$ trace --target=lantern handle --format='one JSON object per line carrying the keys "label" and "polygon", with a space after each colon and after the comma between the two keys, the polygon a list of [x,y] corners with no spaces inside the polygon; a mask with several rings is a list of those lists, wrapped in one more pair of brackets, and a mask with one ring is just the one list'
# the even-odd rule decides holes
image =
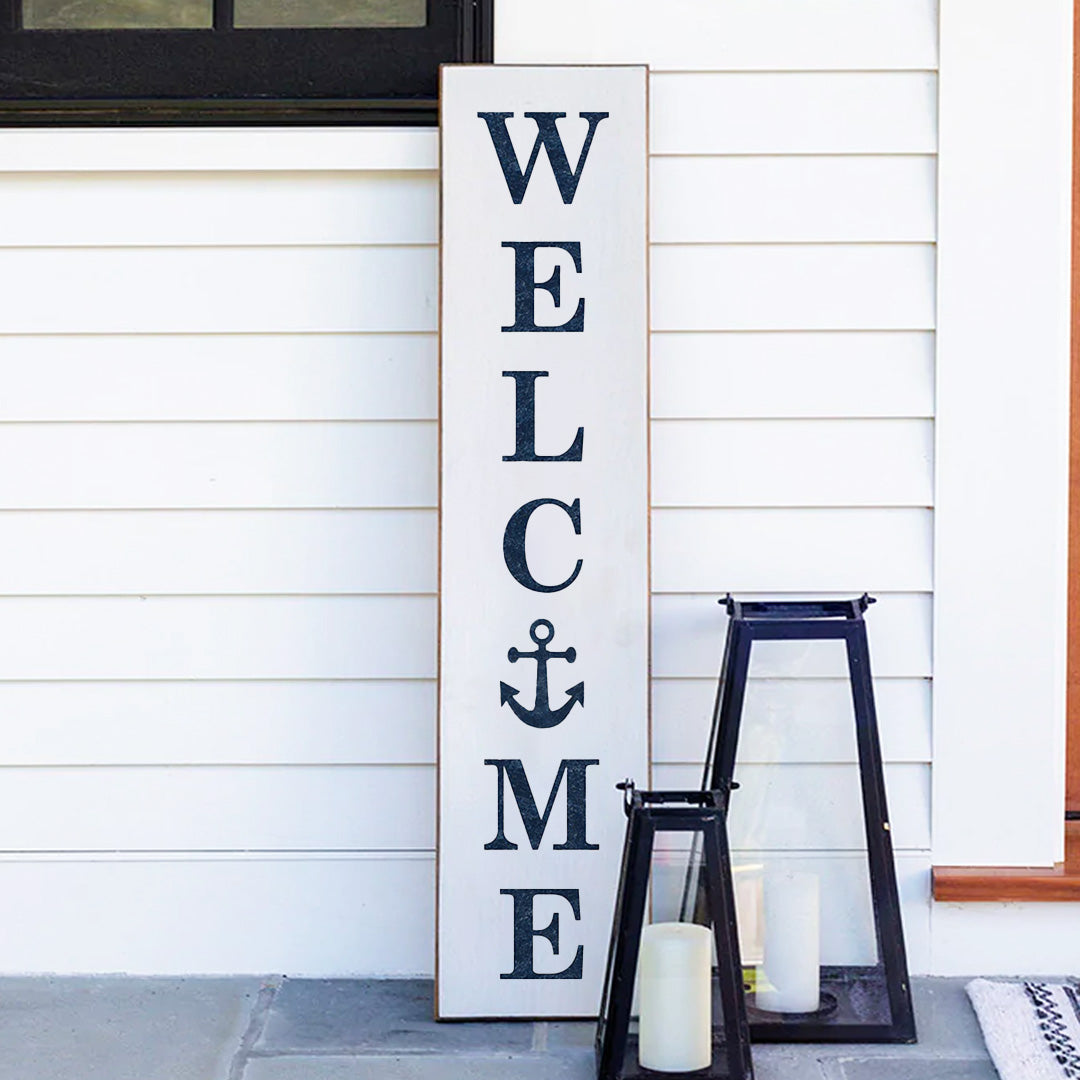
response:
{"label": "lantern handle", "polygon": [[683,803],[703,805],[726,809],[729,793],[740,786],[738,782],[720,779],[716,787],[710,789],[694,790],[666,790],[644,791],[637,789],[633,780],[628,778],[615,784],[615,788],[624,792],[624,812],[629,817],[633,808],[640,809],[647,804]]}

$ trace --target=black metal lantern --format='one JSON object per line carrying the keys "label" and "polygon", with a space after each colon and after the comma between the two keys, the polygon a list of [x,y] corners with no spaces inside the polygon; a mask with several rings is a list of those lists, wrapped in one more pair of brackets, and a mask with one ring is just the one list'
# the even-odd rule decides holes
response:
{"label": "black metal lantern", "polygon": [[[725,597],[729,621],[702,788],[738,787],[727,818],[730,841],[737,854],[733,870],[747,971],[747,1011],[753,1040],[783,1042],[914,1042],[916,1037],[893,856],[864,614],[872,599],[866,595],[851,601],[741,602]],[[751,648],[758,667],[751,679]],[[701,894],[687,908],[702,908]]]}
{"label": "black metal lantern", "polygon": [[[728,786],[701,792],[637,791],[631,781],[617,786],[625,791],[627,827],[595,1047],[599,1080],[671,1076],[750,1080],[753,1076],[725,824]],[[685,906],[685,887],[692,887],[711,925],[711,933],[698,921],[666,921],[655,918],[663,908],[674,912]],[[631,1016],[636,987],[639,1017],[635,1026]],[[654,919],[646,924],[646,907],[650,902]]]}

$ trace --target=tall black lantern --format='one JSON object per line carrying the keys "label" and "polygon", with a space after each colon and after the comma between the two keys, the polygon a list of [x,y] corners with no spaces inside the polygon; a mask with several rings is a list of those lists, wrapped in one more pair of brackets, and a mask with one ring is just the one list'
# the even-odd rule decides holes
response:
{"label": "tall black lantern", "polygon": [[[737,788],[727,818],[747,985],[747,1012],[754,1041],[797,1042],[912,1042],[916,1040],[864,617],[870,596],[848,601],[741,602],[725,597],[729,622],[703,782],[704,790]],[[701,910],[704,901],[699,889],[684,910]]]}
{"label": "tall black lantern", "polygon": [[[629,780],[618,786],[625,791],[625,808],[628,819],[595,1047],[599,1080],[676,1076],[753,1080],[725,822],[728,787],[703,792],[637,791]],[[701,901],[704,919],[678,920],[688,881]],[[639,1019],[631,1020],[636,987]],[[652,921],[646,922],[647,908],[651,908]]]}

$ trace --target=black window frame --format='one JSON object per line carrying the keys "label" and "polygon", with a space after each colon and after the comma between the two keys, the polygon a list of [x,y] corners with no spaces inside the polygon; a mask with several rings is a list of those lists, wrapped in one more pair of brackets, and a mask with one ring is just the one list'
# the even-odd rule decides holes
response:
{"label": "black window frame", "polygon": [[493,0],[427,0],[428,20],[424,27],[380,28],[233,29],[233,0],[213,0],[213,29],[46,30],[20,28],[21,0],[0,0],[0,126],[201,125],[438,125],[438,66],[443,62],[491,63],[493,50]]}

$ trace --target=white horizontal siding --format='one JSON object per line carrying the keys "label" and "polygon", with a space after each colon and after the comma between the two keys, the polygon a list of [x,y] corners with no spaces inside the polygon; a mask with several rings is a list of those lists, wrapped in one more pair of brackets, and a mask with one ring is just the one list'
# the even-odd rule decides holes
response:
{"label": "white horizontal siding", "polygon": [[933,154],[936,150],[936,77],[931,73],[873,72],[773,72],[761,73],[688,73],[655,75],[650,82],[650,146],[654,154]]}
{"label": "white horizontal siding", "polygon": [[513,0],[513,8],[500,13],[496,26],[496,60],[502,63],[552,62],[553,57],[568,63],[646,63],[657,69],[763,69],[772,71],[821,69],[932,69],[937,63],[937,6],[934,0],[831,0],[827,3],[809,3],[801,0],[668,0],[660,7],[650,0]]}
{"label": "white horizontal siding", "polygon": [[437,514],[436,510],[230,510],[214,511],[0,512],[0,595],[35,595],[436,593]]}
{"label": "white horizontal siding", "polygon": [[6,851],[376,850],[431,850],[434,844],[435,787],[433,766],[353,766],[319,767],[293,765],[232,767],[194,766],[183,768],[132,766],[125,767],[4,769],[0,795],[0,848]]}
{"label": "white horizontal siding", "polygon": [[664,245],[653,248],[651,260],[652,326],[657,331],[744,330],[925,330],[934,328],[934,247],[927,244],[867,244],[775,245]]}
{"label": "white horizontal siding", "polygon": [[935,204],[936,162],[932,155],[792,156],[655,157],[650,168],[650,235],[655,243],[706,242],[745,243],[825,242],[933,242],[936,234]]}
{"label": "white horizontal siding", "polygon": [[933,417],[934,339],[930,332],[767,332],[657,333],[652,338],[652,416],[667,419],[814,417]]}
{"label": "white horizontal siding", "polygon": [[283,679],[431,678],[435,675],[436,603],[434,596],[382,596],[210,597],[196,595],[177,597],[16,598],[0,600],[0,680],[78,679]]}
{"label": "white horizontal siding", "polygon": [[198,247],[290,245],[435,244],[438,237],[438,180],[435,172],[270,173],[249,171],[238,173],[174,173],[155,177],[153,183],[133,183],[130,176],[114,172],[85,175],[56,173],[0,174],[0,247],[134,246],[139,247],[183,246]]}
{"label": "white horizontal siding", "polygon": [[113,333],[431,331],[436,327],[437,252],[433,247],[381,247],[159,248],[41,248],[0,250],[0,278],[5,284],[6,302],[0,312],[0,333]]}
{"label": "white horizontal siding", "polygon": [[652,499],[655,507],[931,506],[932,500],[933,436],[932,423],[922,420],[850,419],[840,420],[740,419],[655,422],[652,429]]}
{"label": "white horizontal siding", "polygon": [[186,172],[241,173],[365,171],[429,171],[438,168],[438,132],[433,129],[396,129],[380,127],[292,128],[173,128],[64,131],[59,139],[55,129],[8,130],[0,133],[0,173],[137,173]]}
{"label": "white horizontal siding", "polygon": [[433,764],[435,760],[435,679],[308,680],[65,681],[0,682],[0,709],[7,720],[0,728],[0,760],[6,765],[282,765]]}
{"label": "white horizontal siding", "polygon": [[437,432],[435,423],[213,424],[0,424],[0,456],[10,461],[33,462],[33,468],[0,472],[0,508],[51,509],[92,508],[435,507],[437,503]]}
{"label": "white horizontal siding", "polygon": [[233,856],[126,857],[113,853],[100,857],[0,858],[0,918],[22,932],[8,934],[3,965],[8,972],[123,972],[131,974],[219,974],[285,972],[296,975],[431,976],[433,963],[434,921],[434,858],[429,854],[338,855],[333,857]]}
{"label": "white horizontal siding", "polygon": [[262,420],[276,421],[437,419],[437,336],[433,332],[384,334],[218,334],[4,335],[0,339],[0,421],[101,421]]}
{"label": "white horizontal siding", "polygon": [[734,509],[659,509],[652,514],[653,586],[662,592],[729,591],[745,592],[771,590],[836,592],[873,590],[897,592],[930,590],[932,583],[932,522],[929,510],[888,508]]}

